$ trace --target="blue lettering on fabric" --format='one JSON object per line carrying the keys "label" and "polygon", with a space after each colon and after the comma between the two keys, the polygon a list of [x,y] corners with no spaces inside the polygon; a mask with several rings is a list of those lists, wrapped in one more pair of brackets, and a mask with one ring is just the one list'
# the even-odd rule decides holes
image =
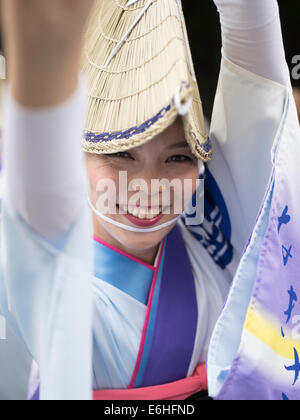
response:
{"label": "blue lettering on fabric", "polygon": [[288,249],[284,246],[282,246],[282,254],[283,258],[284,266],[288,266],[287,265],[289,261],[289,259],[292,259],[293,257],[291,253],[292,249],[292,247],[291,245]]}
{"label": "blue lettering on fabric", "polygon": [[[286,317],[286,326],[290,323],[298,298],[294,285],[291,285],[289,290],[287,291],[289,298],[288,307],[284,314]],[[300,373],[300,364],[298,351],[294,347],[294,364],[290,366],[283,366],[287,372],[294,372],[294,377],[293,386],[295,386],[299,379]],[[289,207],[290,206],[286,205],[282,213],[278,218],[278,234],[282,231],[283,227],[287,227],[292,220],[291,214],[290,216],[289,211]],[[286,268],[290,261],[293,257],[292,251],[293,249],[293,245],[290,245],[288,249],[285,245],[282,245],[282,250],[283,264]],[[284,393],[282,393],[282,400],[289,400],[288,396]],[[284,340],[285,335],[282,325],[281,327],[281,334]]]}
{"label": "blue lettering on fabric", "polygon": [[[217,265],[223,269],[225,269],[233,261],[234,250],[231,243],[232,229],[231,223],[228,210],[223,196],[212,174],[206,165],[205,188],[205,194],[204,215],[205,219],[202,225],[198,226],[187,226],[196,239],[202,244]],[[185,223],[185,217],[181,218]]]}
{"label": "blue lettering on fabric", "polygon": [[289,210],[288,206],[286,206],[282,214],[278,219],[278,233],[280,233],[281,227],[290,223],[291,219],[290,215],[288,215],[288,210]]}
{"label": "blue lettering on fabric", "polygon": [[295,307],[294,301],[295,302],[299,301],[298,300],[297,294],[295,293],[294,288],[292,285],[290,289],[288,292],[290,298],[288,310],[283,313],[287,316],[287,319],[286,324],[288,324],[291,318],[292,313]]}
{"label": "blue lettering on fabric", "polygon": [[294,349],[295,364],[291,366],[287,367],[285,365],[285,369],[288,371],[294,371],[295,373],[295,377],[293,385],[294,387],[297,382],[299,378],[300,372],[300,365],[299,356],[297,351],[294,347]]}

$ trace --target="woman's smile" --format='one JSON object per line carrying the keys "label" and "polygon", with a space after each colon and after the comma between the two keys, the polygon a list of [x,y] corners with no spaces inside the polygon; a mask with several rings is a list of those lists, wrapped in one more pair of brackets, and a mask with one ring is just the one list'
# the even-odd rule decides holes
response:
{"label": "woman's smile", "polygon": [[170,214],[170,207],[152,207],[134,206],[130,206],[118,205],[118,207],[122,213],[121,213],[127,220],[135,225],[142,227],[150,227],[155,225],[160,222],[165,214]]}

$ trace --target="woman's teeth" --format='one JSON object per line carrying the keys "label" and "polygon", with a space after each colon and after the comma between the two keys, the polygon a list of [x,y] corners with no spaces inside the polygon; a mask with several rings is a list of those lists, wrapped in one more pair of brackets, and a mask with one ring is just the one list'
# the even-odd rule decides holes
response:
{"label": "woman's teeth", "polygon": [[161,208],[152,209],[148,209],[137,207],[125,206],[119,205],[120,208],[123,213],[126,213],[140,219],[146,219],[150,220],[155,218],[156,217],[161,214],[162,210]]}

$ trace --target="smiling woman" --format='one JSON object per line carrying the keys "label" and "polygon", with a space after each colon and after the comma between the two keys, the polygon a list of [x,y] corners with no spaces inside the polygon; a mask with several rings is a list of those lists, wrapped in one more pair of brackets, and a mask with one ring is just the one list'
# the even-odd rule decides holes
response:
{"label": "smiling woman", "polygon": [[[276,219],[294,223],[296,233],[300,231],[291,209],[298,209],[299,185],[291,181],[292,170],[298,180],[299,130],[285,59],[276,0],[214,0],[220,12],[223,37],[223,56],[210,136],[206,133],[200,97],[189,46],[180,0],[96,0],[83,42],[84,25],[93,2],[77,0],[5,0],[6,32],[11,88],[6,97],[5,170],[2,234],[0,305],[7,320],[28,348],[34,359],[28,399],[173,400],[216,398],[293,398],[299,396],[299,383],[291,385],[282,366],[293,367],[296,352],[290,352],[289,326],[282,328],[288,340],[281,342],[282,309],[291,282],[286,273],[297,274],[295,266],[298,235],[284,236],[290,229],[284,222],[279,230]],[[199,178],[205,178],[205,219],[187,218],[188,211],[200,197]],[[84,124],[86,91],[78,76],[83,43],[82,70],[88,82],[88,113]],[[271,239],[262,258],[258,255],[265,242]],[[278,204],[283,205],[285,217],[278,215]],[[276,372],[276,382],[267,372]],[[264,308],[256,308],[257,297]],[[103,210],[104,201],[108,206],[107,215]],[[273,289],[275,276],[278,295]],[[268,272],[274,265],[276,269],[272,275]]]}
{"label": "smiling woman", "polygon": [[[91,199],[92,203],[98,203],[94,218],[94,227],[95,235],[118,248],[144,260],[150,264],[154,263],[162,239],[169,233],[196,191],[196,186],[199,175],[198,161],[190,149],[187,142],[182,140],[185,136],[182,122],[179,118],[175,123],[149,143],[130,150],[112,155],[87,154],[87,169],[90,183]],[[122,185],[119,181],[119,172],[126,173],[125,188],[127,192],[127,182],[133,186],[135,180],[140,188],[142,178],[144,187],[136,199],[136,188],[131,188],[124,201],[111,204],[115,205],[122,205],[126,208],[126,212],[122,211],[108,219],[101,218],[101,205],[102,201],[99,197],[99,191],[104,191],[99,186],[99,182],[108,179],[113,181],[119,197],[124,195],[124,191],[119,191]],[[154,180],[167,180],[171,185],[174,180],[179,181],[179,192],[172,191],[172,195],[167,200],[163,198],[163,186],[153,189]],[[183,202],[183,187],[186,180],[191,180],[193,186],[189,197]],[[182,211],[175,213],[175,203],[179,193]],[[121,223],[124,229],[119,229]]]}

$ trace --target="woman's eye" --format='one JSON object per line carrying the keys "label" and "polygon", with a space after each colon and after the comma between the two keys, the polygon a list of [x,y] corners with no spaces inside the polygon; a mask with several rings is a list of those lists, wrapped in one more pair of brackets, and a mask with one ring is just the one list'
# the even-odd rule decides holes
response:
{"label": "woman's eye", "polygon": [[184,155],[175,155],[168,158],[167,162],[190,162],[193,160],[189,157]]}
{"label": "woman's eye", "polygon": [[128,159],[132,159],[133,161],[133,158],[130,153],[126,152],[120,152],[113,154],[110,156],[114,157]]}

